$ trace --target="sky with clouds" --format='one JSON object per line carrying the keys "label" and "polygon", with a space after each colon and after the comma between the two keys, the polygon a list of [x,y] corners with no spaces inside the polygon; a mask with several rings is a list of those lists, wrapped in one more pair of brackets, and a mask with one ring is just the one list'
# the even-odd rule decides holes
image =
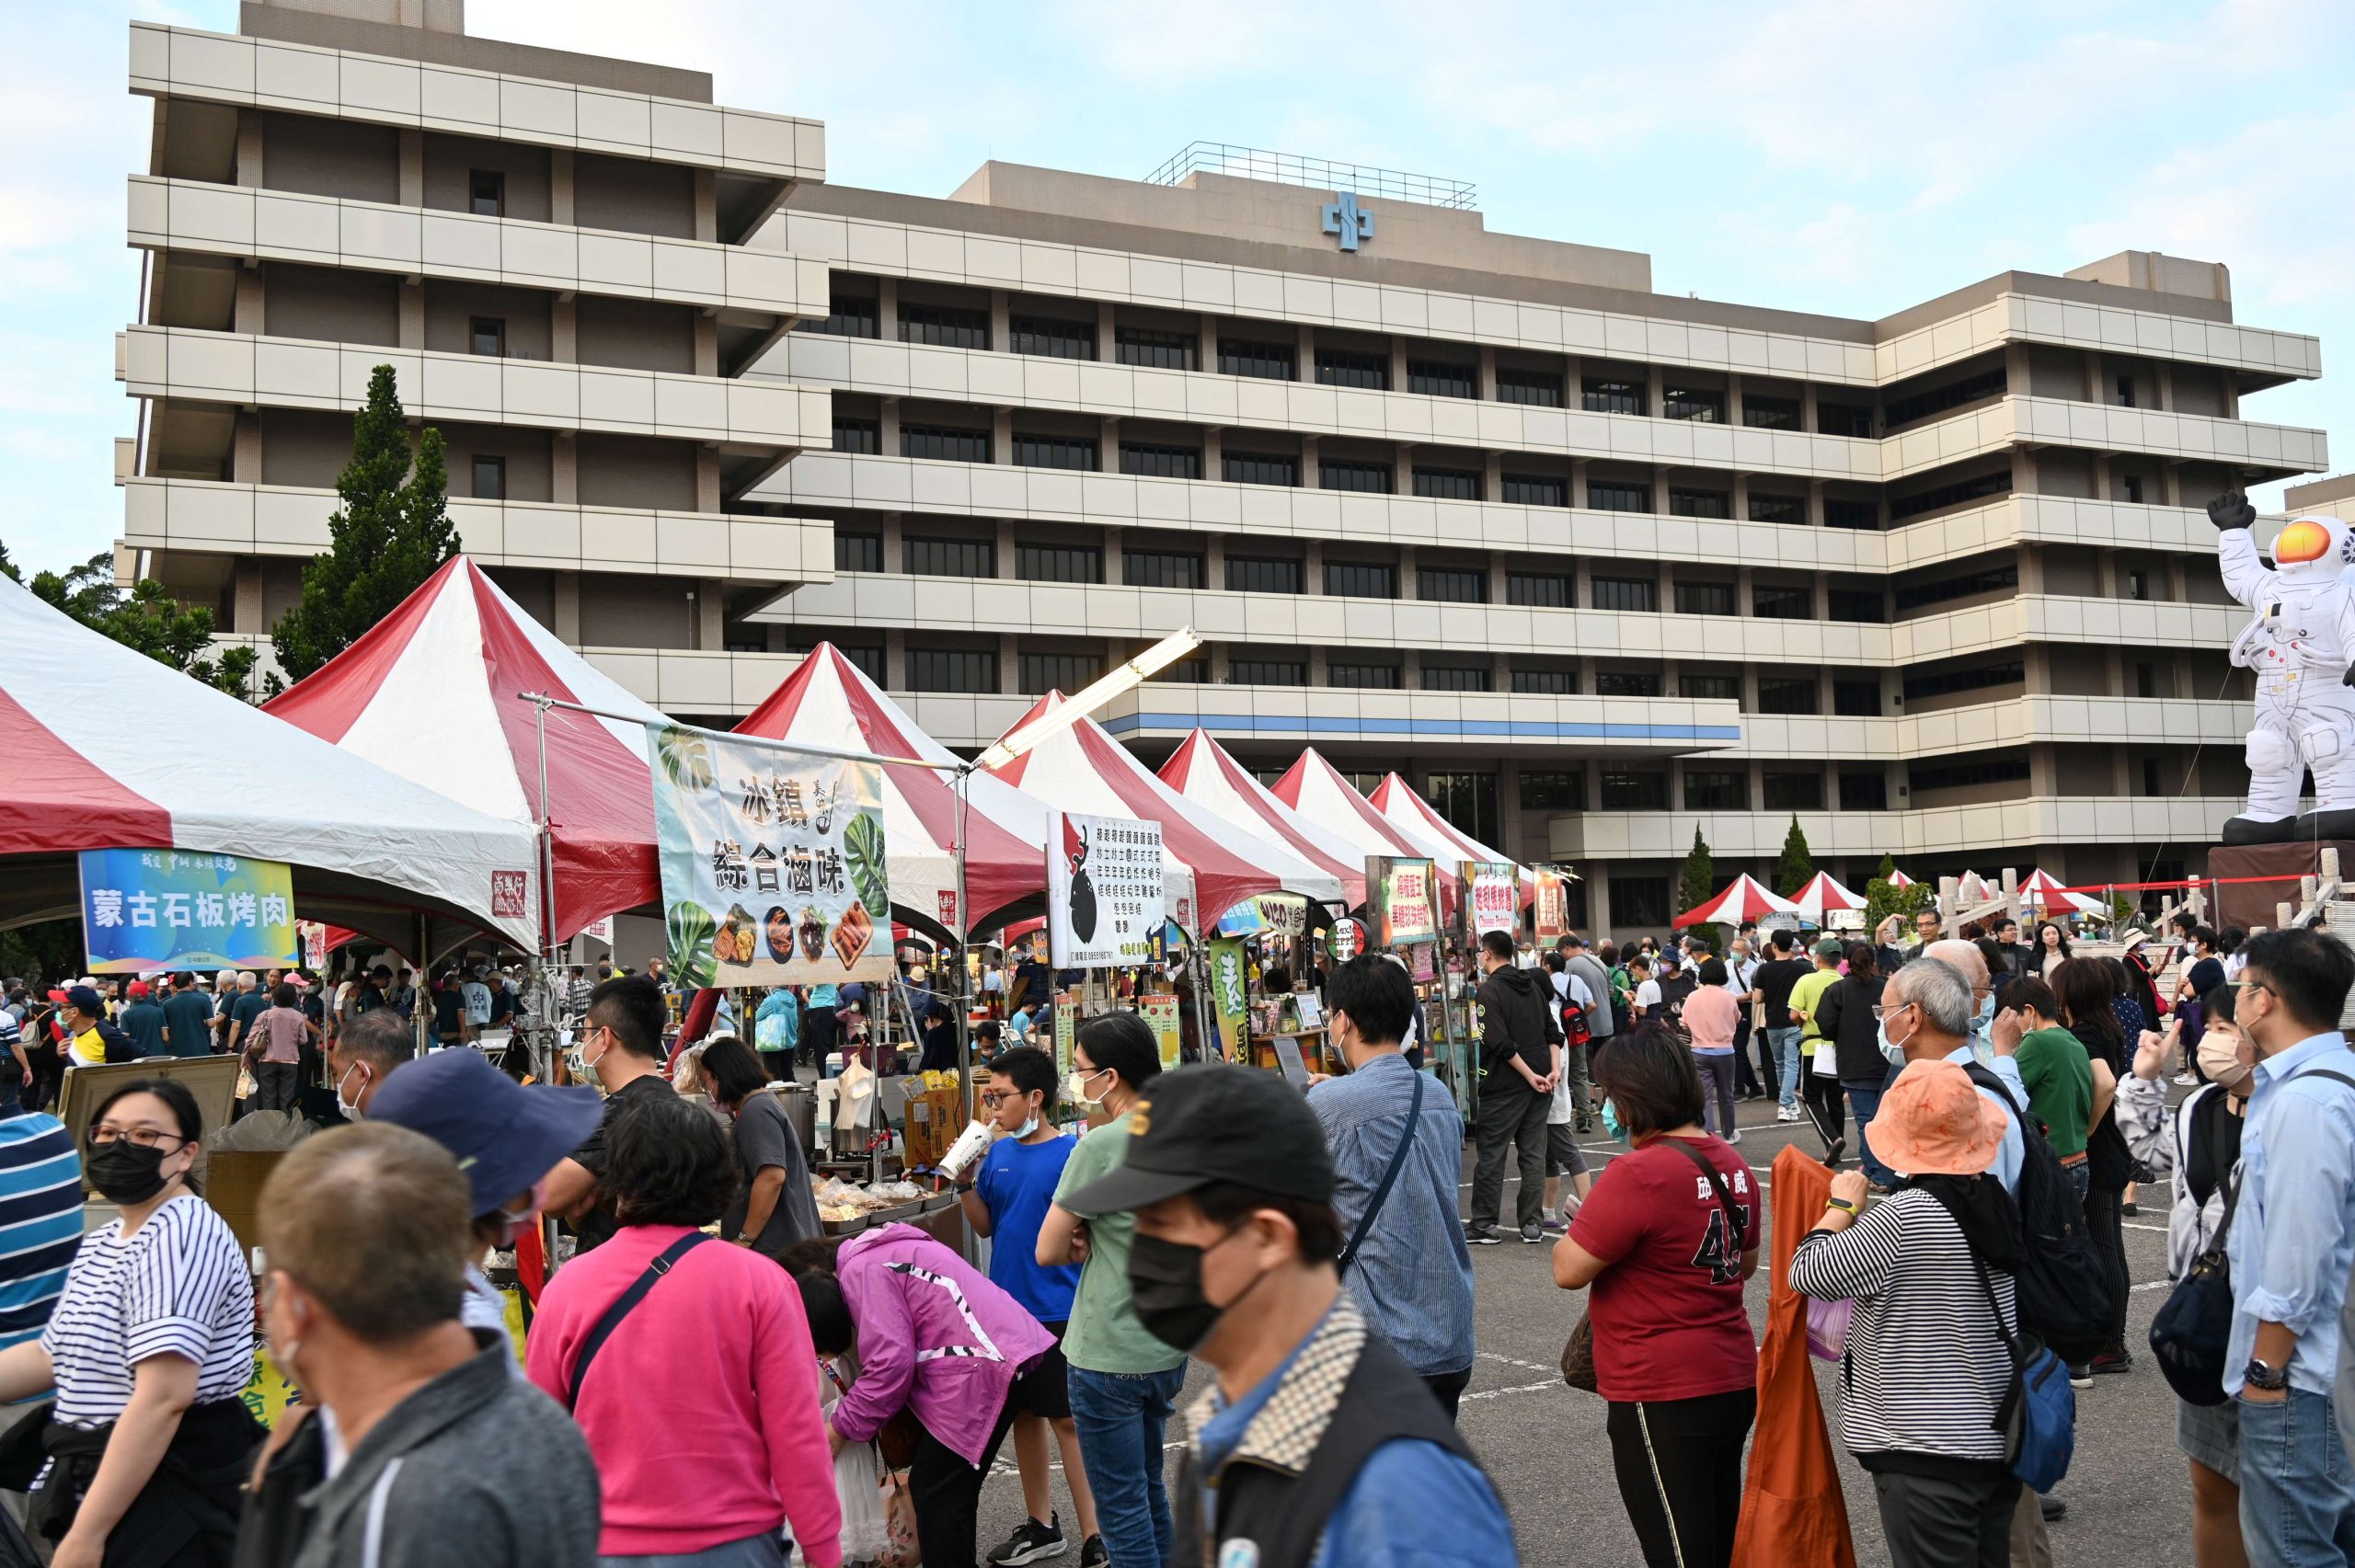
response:
{"label": "sky with clouds", "polygon": [[[1546,0],[1363,0],[1328,6],[1274,0],[1044,0],[1024,6],[903,0],[886,10],[762,0],[468,0],[473,33],[711,71],[720,102],[825,120],[833,181],[943,196],[988,158],[1139,177],[1191,140],[1216,140],[1472,180],[1491,229],[1648,252],[1659,291],[1849,316],[1879,317],[2008,268],[2054,273],[2130,246],[2228,263],[2240,321],[2321,337],[2328,370],[2355,333],[2355,7],[2338,0],[2109,0],[1571,6]],[[15,152],[0,169],[0,477],[9,500],[0,535],[19,563],[55,567],[105,549],[121,529],[109,441],[133,430],[134,408],[112,379],[112,337],[135,313],[139,258],[123,245],[124,176],[145,166],[149,115],[124,89],[127,17],[234,31],[235,4],[6,0],[0,136]],[[2355,375],[2265,392],[2244,406],[2247,418],[2325,429],[2340,440],[2337,468],[2355,467]]]}

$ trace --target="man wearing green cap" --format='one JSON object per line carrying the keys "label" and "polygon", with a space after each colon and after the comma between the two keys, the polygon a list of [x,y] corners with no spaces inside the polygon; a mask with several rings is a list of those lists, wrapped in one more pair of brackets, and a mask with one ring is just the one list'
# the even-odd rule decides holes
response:
{"label": "man wearing green cap", "polygon": [[1137,1228],[1128,1265],[1135,1313],[1147,1332],[1210,1365],[1215,1383],[1188,1413],[1190,1436],[1174,1500],[1173,1562],[1250,1563],[1253,1568],[1387,1568],[1387,1564],[1488,1565],[1517,1561],[1509,1522],[1496,1491],[1423,1382],[1368,1326],[1340,1286],[1336,1262],[1343,1239],[1331,1202],[1336,1178],[1316,1119],[1278,1075],[1220,1064],[1163,1073],[1132,1108],[1132,1141],[1123,1166],[1060,1200],[1083,1217],[1133,1211]]}

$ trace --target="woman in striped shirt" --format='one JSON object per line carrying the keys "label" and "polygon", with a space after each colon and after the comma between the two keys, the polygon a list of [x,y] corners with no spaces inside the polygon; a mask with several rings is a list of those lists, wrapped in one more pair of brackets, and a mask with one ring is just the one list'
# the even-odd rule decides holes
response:
{"label": "woman in striped shirt", "polygon": [[203,1127],[193,1095],[177,1082],[142,1079],[124,1083],[100,1103],[90,1125],[86,1171],[94,1187],[119,1207],[120,1218],[84,1238],[53,1316],[41,1337],[0,1352],[0,1400],[19,1401],[56,1389],[41,1443],[52,1461],[33,1492],[28,1524],[58,1543],[53,1562],[60,1568],[97,1568],[114,1551],[162,1564],[225,1561],[235,1539],[241,1482],[260,1429],[239,1397],[250,1374],[254,1328],[253,1296],[243,1257],[227,1226],[193,1189],[190,1177]]}
{"label": "woman in striped shirt", "polygon": [[2014,1275],[2026,1255],[2018,1210],[1990,1171],[2008,1120],[1951,1060],[1909,1063],[1884,1096],[1871,1127],[1874,1148],[1901,1177],[1894,1193],[1858,1217],[1868,1189],[1858,1171],[1837,1173],[1823,1218],[1798,1244],[1788,1270],[1793,1288],[1818,1299],[1854,1299],[1843,1368],[1842,1436],[1862,1467],[1871,1473],[1893,1568],[2004,1568],[2021,1482],[2010,1473],[1999,1410],[2015,1379],[2007,1337],[2016,1330]]}

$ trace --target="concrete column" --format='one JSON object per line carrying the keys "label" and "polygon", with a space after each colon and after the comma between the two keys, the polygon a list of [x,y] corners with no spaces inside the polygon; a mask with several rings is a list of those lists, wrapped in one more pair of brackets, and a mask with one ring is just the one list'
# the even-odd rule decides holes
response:
{"label": "concrete column", "polygon": [[2115,647],[2101,650],[2105,671],[2105,694],[2114,696],[2125,696],[2132,694],[2128,686],[2125,671],[2123,652]]}
{"label": "concrete column", "polygon": [[422,350],[425,343],[424,304],[421,282],[404,280],[398,286],[398,348]]}
{"label": "concrete column", "polygon": [[2180,480],[2180,461],[2174,459],[2162,459],[2159,503],[2171,507],[2182,506]]}
{"label": "concrete column", "polygon": [[1589,475],[1590,459],[1575,456],[1571,461],[1571,478],[1569,502],[1574,509],[1584,509],[1589,503]]}
{"label": "concrete column", "polygon": [[2182,602],[2188,601],[2188,568],[2184,558],[2178,555],[2168,555],[2165,563],[2165,591],[2168,601]]}
{"label": "concrete column", "polygon": [[1732,519],[1743,521],[1748,520],[1749,496],[1749,475],[1745,473],[1738,473],[1733,476],[1729,509]]}
{"label": "concrete column", "polygon": [[1231,647],[1226,642],[1212,642],[1209,647],[1210,681],[1213,684],[1229,684],[1231,677]]}
{"label": "concrete column", "polygon": [[[1657,590],[1659,610],[1664,613],[1675,613],[1675,598],[1676,565],[1672,560],[1663,559],[1659,564]],[[1664,685],[1664,691],[1673,692]]]}
{"label": "concrete column", "polygon": [[2015,446],[2011,452],[2012,490],[2015,495],[2036,493],[2038,482],[2037,460],[2033,450],[2024,446]]}
{"label": "concrete column", "polygon": [[999,689],[1001,694],[1022,694],[1019,680],[1019,663],[1017,641],[1013,634],[1001,634],[998,638],[997,654],[999,664]]}
{"label": "concrete column", "polygon": [[1754,615],[1754,568],[1747,565],[1737,566],[1736,589],[1736,609],[1738,617],[1751,617]]}
{"label": "concrete column", "polygon": [[1223,481],[1223,430],[1217,427],[1206,427],[1202,433],[1202,475],[1208,481]]}
{"label": "concrete column", "polygon": [[1807,526],[1821,528],[1825,526],[1824,483],[1821,479],[1810,479],[1808,483],[1805,513]]}
{"label": "concrete column", "polygon": [[232,482],[242,484],[258,484],[261,482],[261,437],[258,412],[240,410],[235,417],[230,478]]}
{"label": "concrete column", "polygon": [[[1591,608],[1592,597],[1591,589],[1592,573],[1591,559],[1581,555],[1573,558],[1573,608],[1580,610]],[[1581,690],[1591,692],[1591,683],[1582,681]],[[1582,669],[1586,668],[1587,661],[1581,661]]]}
{"label": "concrete column", "polygon": [[[569,297],[560,297],[550,302],[551,359],[556,363],[579,363],[576,301]],[[695,335],[698,373],[711,374],[717,372],[701,370],[706,322],[698,317]]]}
{"label": "concrete column", "polygon": [[1402,442],[1396,445],[1394,454],[1394,493],[1400,496],[1410,496],[1415,493],[1413,483],[1414,462],[1413,455],[1415,448],[1413,443]]}
{"label": "concrete column", "polygon": [[882,521],[882,555],[884,571],[895,573],[902,572],[904,567],[904,541],[903,514],[897,512],[885,513]]}
{"label": "concrete column", "polygon": [[2156,361],[2155,389],[2158,408],[2162,411],[2173,411],[2174,400],[2172,385],[2172,362],[2165,358]]}
{"label": "concrete column", "polygon": [[1308,667],[1307,681],[1310,687],[1323,687],[1329,684],[1328,652],[1322,644],[1312,644],[1308,649],[1307,661]]}
{"label": "concrete column", "polygon": [[1498,385],[1496,350],[1492,345],[1484,344],[1479,347],[1476,388],[1478,397],[1484,401],[1498,401]]}
{"label": "concrete column", "polygon": [[888,396],[879,399],[879,451],[882,456],[900,456],[900,398]]}
{"label": "concrete column", "polygon": [[1117,338],[1115,304],[1109,300],[1098,300],[1096,338],[1097,361],[1104,362],[1114,362],[1117,358]]}
{"label": "concrete column", "polygon": [[2112,499],[2112,488],[2111,460],[2109,454],[2097,452],[2093,455],[2091,465],[2094,499],[2106,501]]}
{"label": "concrete column", "polygon": [[2086,402],[2106,403],[2109,401],[2103,378],[2102,358],[2098,350],[2087,349],[2083,351],[2083,373]]}
{"label": "concrete column", "polygon": [[1302,586],[1304,593],[1312,595],[1324,595],[1324,576],[1323,540],[1312,537],[1305,541],[1302,576]]}
{"label": "concrete column", "polygon": [[1759,710],[1757,661],[1744,660],[1740,667],[1740,712],[1755,714]]}
{"label": "concrete column", "polygon": [[1511,656],[1503,652],[1498,652],[1493,655],[1491,678],[1493,690],[1499,693],[1510,693],[1512,690]]}
{"label": "concrete column", "polygon": [[1313,383],[1315,379],[1315,326],[1304,323],[1298,326],[1298,345],[1296,352],[1295,374],[1298,381]]}
{"label": "concrete column", "polygon": [[1481,499],[1487,502],[1497,502],[1502,500],[1502,453],[1489,450],[1483,454],[1483,468]]}
{"label": "concrete column", "polygon": [[242,187],[258,187],[264,184],[262,111],[257,108],[247,107],[238,109],[236,147],[236,184]]}
{"label": "concrete column", "polygon": [[1669,698],[1678,698],[1682,696],[1680,677],[1680,662],[1672,658],[1663,659],[1660,670],[1660,689],[1663,696]]}
{"label": "concrete column", "polygon": [[550,150],[550,221],[555,224],[570,225],[575,224],[573,151],[566,147]]}
{"label": "concrete column", "polygon": [[1209,591],[1225,591],[1224,555],[1224,536],[1213,533],[1205,539],[1204,583]]}
{"label": "concrete column", "polygon": [[1646,367],[1647,379],[1646,411],[1648,416],[1656,418],[1664,417],[1665,373],[1663,365],[1652,364]]}
{"label": "concrete column", "polygon": [[1581,361],[1580,356],[1572,354],[1564,358],[1565,373],[1564,385],[1566,408],[1572,410],[1582,409],[1583,404]]}
{"label": "concrete column", "polygon": [[1119,587],[1124,585],[1124,531],[1116,525],[1104,528],[1101,553],[1103,566],[1102,579],[1105,586]]}
{"label": "concrete column", "polygon": [[560,642],[576,648],[581,646],[580,577],[576,572],[560,571],[553,574],[553,632]]}
{"label": "concrete column", "polygon": [[1399,599],[1410,600],[1419,598],[1419,552],[1417,546],[1410,544],[1401,544],[1398,551]]}
{"label": "concrete column", "polygon": [[[1488,602],[1492,605],[1506,605],[1509,600],[1509,573],[1503,555],[1491,555],[1488,579]],[[1506,667],[1506,656],[1499,653],[1499,691],[1508,690],[1507,686],[1501,683]]]}
{"label": "concrete column", "polygon": [[716,316],[699,311],[694,318],[694,345],[695,374],[714,378],[719,374]]}
{"label": "concrete column", "polygon": [[[1746,768],[1746,797],[1752,809],[1758,809],[1763,803],[1764,773],[1763,760],[1751,760]],[[1772,880],[1769,876],[1761,880]]]}
{"label": "concrete column", "polygon": [[2110,793],[2120,797],[2129,796],[2136,793],[2133,784],[2134,767],[2126,748],[2112,748],[2110,753],[2112,767],[2112,788]]}
{"label": "concrete column", "polygon": [[[1810,382],[1803,383],[1801,390],[1801,427],[1803,431],[1813,433],[1820,431],[1818,389],[1815,383]],[[1811,517],[1810,521],[1820,522],[1820,519]]]}
{"label": "concrete column", "polygon": [[2113,552],[2102,551],[2097,555],[2097,593],[2100,598],[2112,599],[2121,597],[2121,589],[2117,559]]}
{"label": "concrete column", "polygon": [[2021,544],[2018,554],[2019,593],[2024,594],[2041,594],[2044,590],[2042,545],[2030,543]]}
{"label": "concrete column", "polygon": [[266,331],[266,295],[264,276],[258,268],[241,267],[236,272],[233,308],[234,330],[241,334],[260,335]]}
{"label": "concrete column", "polygon": [[[1728,373],[1727,417],[1729,424],[1740,428],[1743,422],[1742,400],[1743,396],[1742,378],[1738,373]],[[1741,484],[1738,478],[1737,487]]]}
{"label": "concrete column", "polygon": [[2050,656],[2048,645],[2029,644],[2023,649],[2024,690],[2030,696],[2050,694],[2051,691]]}
{"label": "concrete column", "polygon": [[717,513],[722,510],[719,458],[716,448],[703,445],[696,450],[696,509],[701,512]]}
{"label": "concrete column", "polygon": [[1810,575],[1812,618],[1819,622],[1830,621],[1829,603],[1830,584],[1828,574],[1818,572]]}
{"label": "concrete column", "polygon": [[240,634],[262,633],[270,629],[264,619],[261,560],[258,557],[249,556],[237,559],[235,564],[233,591],[234,624],[224,630]]}
{"label": "concrete column", "polygon": [[398,161],[398,203],[406,207],[422,207],[424,203],[424,171],[423,132],[419,129],[402,129],[397,132]]}
{"label": "concrete column", "polygon": [[1198,328],[1200,344],[1198,351],[1198,370],[1215,372],[1219,363],[1219,318],[1215,314],[1204,312],[1200,314]]}
{"label": "concrete column", "polygon": [[[1587,859],[1581,861],[1579,868],[1584,877],[1588,904],[1590,935],[1592,940],[1611,939],[1609,890],[1610,876],[1608,864],[1600,860]],[[1588,765],[1587,800],[1591,810],[1597,806],[1597,775],[1594,763],[1591,759]]]}
{"label": "concrete column", "polygon": [[716,171],[706,168],[699,168],[695,171],[695,239],[706,243],[716,243],[718,239],[716,189]]}
{"label": "concrete column", "polygon": [[1390,340],[1389,349],[1390,364],[1389,376],[1389,390],[1403,392],[1407,391],[1409,379],[1406,341],[1394,336]]}
{"label": "concrete column", "polygon": [[996,575],[1000,580],[1012,580],[1016,575],[1017,544],[1014,521],[1009,519],[1000,519],[996,521],[995,550],[994,548]]}
{"label": "concrete column", "polygon": [[1005,352],[1011,351],[1010,316],[1010,295],[1005,290],[992,290],[989,295],[989,340],[985,347],[994,351]]}
{"label": "concrete column", "polygon": [[1011,408],[999,408],[993,412],[992,461],[999,464],[1010,464],[1014,462],[1012,414]]}
{"label": "concrete column", "polygon": [[578,505],[578,441],[576,432],[566,430],[554,432],[551,442],[551,501],[559,505]]}
{"label": "concrete column", "polygon": [[1098,472],[1115,474],[1120,472],[1120,430],[1121,420],[1118,416],[1104,416],[1100,422],[1099,436]]}
{"label": "concrete column", "polygon": [[885,686],[888,691],[906,692],[909,688],[907,673],[906,635],[903,629],[892,628],[885,631]]}
{"label": "concrete column", "polygon": [[1312,434],[1301,439],[1302,455],[1300,469],[1300,481],[1303,487],[1314,489],[1321,487],[1319,470],[1319,439]]}
{"label": "concrete column", "polygon": [[886,341],[898,340],[899,335],[898,279],[884,275],[879,280],[878,329],[879,339]]}

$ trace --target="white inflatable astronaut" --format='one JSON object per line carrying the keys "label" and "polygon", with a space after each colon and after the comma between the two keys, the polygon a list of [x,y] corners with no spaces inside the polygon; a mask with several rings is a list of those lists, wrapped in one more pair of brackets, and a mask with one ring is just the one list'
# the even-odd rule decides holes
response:
{"label": "white inflatable astronaut", "polygon": [[[2221,841],[2227,845],[2345,837],[2355,832],[2355,585],[2341,574],[2355,563],[2355,532],[2335,517],[2305,517],[2291,521],[2274,543],[2274,567],[2263,564],[2251,532],[2257,515],[2243,493],[2232,490],[2211,501],[2207,509],[2219,532],[2218,555],[2223,584],[2234,599],[2256,613],[2231,650],[2231,663],[2256,675],[2256,721],[2246,738],[2246,761],[2251,776],[2245,810],[2223,824]],[[2317,809],[2302,817],[2297,810],[2303,770],[2312,770]]]}

